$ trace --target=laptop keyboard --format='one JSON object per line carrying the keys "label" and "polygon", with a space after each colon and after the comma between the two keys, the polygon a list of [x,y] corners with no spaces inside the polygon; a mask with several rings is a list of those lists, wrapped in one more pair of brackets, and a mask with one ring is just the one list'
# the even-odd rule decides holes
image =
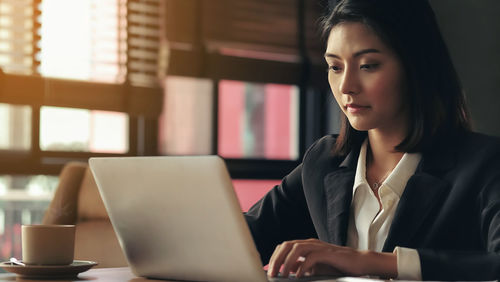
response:
{"label": "laptop keyboard", "polygon": [[335,281],[335,277],[329,276],[313,276],[298,278],[293,274],[290,274],[289,277],[279,277],[269,278],[268,276],[268,281],[271,282],[275,282],[294,281],[298,282],[307,281]]}

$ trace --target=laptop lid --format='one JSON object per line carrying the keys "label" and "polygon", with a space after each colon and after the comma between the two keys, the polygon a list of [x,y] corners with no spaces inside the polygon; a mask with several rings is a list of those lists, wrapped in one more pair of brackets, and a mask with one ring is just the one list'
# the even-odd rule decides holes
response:
{"label": "laptop lid", "polygon": [[122,248],[134,273],[139,276],[164,279],[216,281],[267,281],[265,273],[262,269],[260,259],[232,186],[230,178],[223,160],[216,156],[170,156],[161,157],[90,158],[89,163],[105,206]]}

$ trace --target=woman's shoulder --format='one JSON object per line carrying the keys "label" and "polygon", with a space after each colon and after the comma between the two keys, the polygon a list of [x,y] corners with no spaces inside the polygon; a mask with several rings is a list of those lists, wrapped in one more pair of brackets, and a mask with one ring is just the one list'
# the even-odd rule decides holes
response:
{"label": "woman's shoulder", "polygon": [[309,147],[304,156],[303,161],[303,165],[309,165],[313,164],[316,166],[322,163],[328,163],[329,165],[333,165],[338,164],[344,160],[346,156],[336,156],[333,152],[335,144],[336,144],[337,136],[338,135],[332,134],[321,137],[317,140]]}
{"label": "woman's shoulder", "polygon": [[304,155],[304,160],[305,160],[312,157],[320,155],[323,156],[328,155],[333,156],[333,149],[335,145],[336,141],[338,135],[334,134],[329,134],[331,135],[326,135],[318,139],[311,145],[309,147],[306,151]]}
{"label": "woman's shoulder", "polygon": [[482,167],[482,169],[486,169],[488,167],[500,167],[500,138],[476,132],[466,132],[461,134],[450,141],[447,147],[441,147],[439,151],[434,151],[434,158],[439,158],[443,156],[447,159],[452,160],[457,163],[463,164],[463,167],[471,168],[474,167]]}
{"label": "woman's shoulder", "polygon": [[482,133],[470,131],[462,131],[454,133],[443,134],[438,138],[436,138],[430,147],[426,150],[424,150],[424,154],[429,155],[433,155],[435,154],[439,155],[445,152],[456,154],[473,154],[484,151],[500,150],[500,138],[495,136],[487,135]]}
{"label": "woman's shoulder", "polygon": [[500,152],[500,138],[496,136],[487,135],[482,133],[474,132],[466,132],[459,137],[456,143],[459,149],[463,151],[472,153],[476,154],[480,152],[489,153]]}
{"label": "woman's shoulder", "polygon": [[329,134],[331,135],[326,135],[316,140],[307,150],[305,155],[312,154],[320,152],[321,153],[326,152],[324,151],[331,152],[336,142],[336,140],[338,135],[336,134]]}

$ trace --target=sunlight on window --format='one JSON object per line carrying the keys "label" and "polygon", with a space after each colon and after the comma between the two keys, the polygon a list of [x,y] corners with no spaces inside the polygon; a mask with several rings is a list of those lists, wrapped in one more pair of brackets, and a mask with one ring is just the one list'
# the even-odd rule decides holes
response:
{"label": "sunlight on window", "polygon": [[5,230],[5,212],[2,210],[0,210],[0,236],[4,234]]}
{"label": "sunlight on window", "polygon": [[213,85],[212,80],[204,79],[173,76],[169,76],[165,81],[164,89],[165,87],[163,111],[159,119],[159,154],[183,155],[210,154],[212,147],[213,95],[212,93]]}
{"label": "sunlight on window", "polygon": [[89,110],[48,107],[41,107],[40,117],[40,146],[42,150],[57,150],[80,151],[84,151],[88,146],[88,141],[90,137],[89,120],[90,119]]}
{"label": "sunlight on window", "polygon": [[104,1],[86,0],[71,1],[63,0],[44,0],[41,5],[42,11],[41,21],[42,25],[41,32],[41,67],[40,71],[42,75],[61,78],[77,79],[110,82],[123,82],[125,73],[124,68],[125,60],[125,42],[126,36],[124,32],[126,27],[124,23],[123,0],[108,0]]}
{"label": "sunlight on window", "polygon": [[21,106],[4,104],[0,104],[0,149],[13,150],[30,150],[31,134],[31,108],[28,106]]}
{"label": "sunlight on window", "polygon": [[0,177],[0,196],[2,196],[6,194],[7,192],[8,187],[7,186],[6,179],[4,177]]}
{"label": "sunlight on window", "polygon": [[122,113],[101,111],[94,111],[96,110],[90,112],[90,125],[91,123],[90,131],[91,133],[89,145],[89,151],[94,152],[121,153],[125,153],[129,150],[128,137],[128,127],[129,123],[127,115]]}
{"label": "sunlight on window", "polygon": [[43,75],[67,78],[88,79],[90,75],[91,43],[90,16],[90,1],[47,0],[42,2],[41,57],[41,72]]}
{"label": "sunlight on window", "polygon": [[68,151],[80,151],[95,152],[118,153],[126,153],[129,147],[128,140],[128,126],[129,122],[127,114],[115,112],[93,111],[89,110],[51,107],[41,107],[40,145],[41,150]]}

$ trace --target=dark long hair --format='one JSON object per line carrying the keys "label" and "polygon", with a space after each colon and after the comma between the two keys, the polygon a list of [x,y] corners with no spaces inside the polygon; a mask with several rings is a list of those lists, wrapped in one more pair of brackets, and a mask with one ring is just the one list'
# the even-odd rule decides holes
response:
{"label": "dark long hair", "polygon": [[[428,149],[437,142],[441,141],[446,137],[461,131],[467,131],[471,130],[469,114],[460,81],[438,26],[434,13],[427,0],[341,0],[334,8],[322,21],[323,37],[327,37],[334,26],[346,22],[360,22],[372,29],[386,45],[393,49],[401,61],[405,70],[408,89],[408,99],[410,114],[410,122],[406,138],[395,147],[395,151],[408,152],[420,152]],[[365,138],[366,132],[358,131],[353,128],[342,112],[342,127],[334,150],[334,154],[345,155]]]}

